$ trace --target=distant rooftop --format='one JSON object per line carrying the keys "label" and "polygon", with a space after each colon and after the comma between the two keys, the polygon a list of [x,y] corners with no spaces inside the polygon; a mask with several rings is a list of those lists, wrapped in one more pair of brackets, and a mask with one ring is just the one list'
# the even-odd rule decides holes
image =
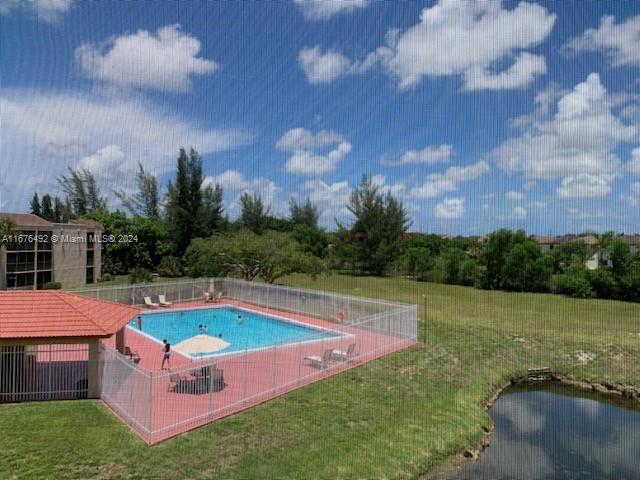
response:
{"label": "distant rooftop", "polygon": [[[64,224],[54,223],[33,214],[0,212],[0,219],[6,218],[10,220],[19,227],[51,228],[52,228],[56,225],[66,225]],[[73,219],[68,222],[68,225],[76,225],[94,229],[103,230],[103,225],[96,221],[88,219]]]}

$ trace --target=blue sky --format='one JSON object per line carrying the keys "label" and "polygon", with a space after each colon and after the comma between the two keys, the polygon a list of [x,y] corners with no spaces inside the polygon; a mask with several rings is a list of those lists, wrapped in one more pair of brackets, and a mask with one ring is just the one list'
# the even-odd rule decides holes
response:
{"label": "blue sky", "polygon": [[276,214],[286,214],[289,197],[310,198],[323,210],[322,223],[332,229],[335,218],[349,222],[345,206],[349,191],[365,173],[408,205],[415,230],[443,233],[482,234],[504,226],[541,234],[595,230],[640,231],[640,4],[636,2],[373,2],[368,0],[249,2],[85,2],[69,0],[0,0],[2,148],[0,176],[0,210],[25,212],[33,192],[56,192],[56,178],[69,167],[93,170],[114,208],[113,190],[132,190],[138,161],[165,182],[172,177],[178,148],[193,146],[202,153],[207,181],[223,184],[228,214],[237,215],[237,197],[245,191],[261,193]]}

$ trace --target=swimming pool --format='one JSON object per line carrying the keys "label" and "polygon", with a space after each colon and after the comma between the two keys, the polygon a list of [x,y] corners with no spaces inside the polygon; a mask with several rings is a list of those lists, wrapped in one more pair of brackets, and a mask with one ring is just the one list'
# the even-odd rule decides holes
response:
{"label": "swimming pool", "polygon": [[[215,339],[220,339],[229,345],[222,348],[208,351],[206,346],[201,347],[202,351],[188,351],[189,355],[197,357],[228,354],[241,351],[262,349],[275,345],[315,341],[343,336],[340,332],[323,328],[309,326],[282,318],[252,311],[244,308],[222,306],[216,307],[185,309],[142,313],[142,333],[159,342],[165,339],[175,347],[188,342],[196,337],[206,336]],[[139,330],[135,319],[129,325],[132,329]],[[237,316],[241,316],[240,322]],[[175,348],[183,353],[179,348]]]}

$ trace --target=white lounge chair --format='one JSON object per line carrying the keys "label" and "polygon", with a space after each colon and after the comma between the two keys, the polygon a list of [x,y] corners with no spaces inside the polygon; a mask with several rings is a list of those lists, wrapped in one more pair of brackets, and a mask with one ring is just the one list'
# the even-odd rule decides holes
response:
{"label": "white lounge chair", "polygon": [[333,354],[333,349],[329,349],[324,352],[322,356],[310,356],[304,357],[304,361],[305,360],[309,361],[310,366],[316,367],[322,369],[326,369],[331,361]]}
{"label": "white lounge chair", "polygon": [[349,345],[346,351],[342,350],[333,350],[333,359],[341,361],[347,361],[351,358],[357,354],[355,353],[356,347],[356,342]]}
{"label": "white lounge chair", "polygon": [[220,303],[222,297],[222,293],[220,290],[215,297],[212,297],[213,301],[213,303]]}
{"label": "white lounge chair", "polygon": [[209,292],[203,292],[203,296],[205,303],[208,303],[212,301],[212,298]]}
{"label": "white lounge chair", "polygon": [[163,307],[167,307],[172,305],[172,302],[170,302],[166,301],[166,296],[164,295],[158,295],[158,301],[159,305]]}
{"label": "white lounge chair", "polygon": [[152,302],[151,297],[147,296],[145,296],[144,299],[145,306],[149,307],[150,308],[158,308],[160,304]]}

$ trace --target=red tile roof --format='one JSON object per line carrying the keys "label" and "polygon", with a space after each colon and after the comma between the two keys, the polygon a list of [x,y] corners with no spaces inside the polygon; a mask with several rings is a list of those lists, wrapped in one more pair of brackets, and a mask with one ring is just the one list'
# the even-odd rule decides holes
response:
{"label": "red tile roof", "polygon": [[8,292],[0,292],[0,339],[64,337],[107,337],[118,331],[141,311],[137,308],[81,296],[61,291],[12,291]]}

